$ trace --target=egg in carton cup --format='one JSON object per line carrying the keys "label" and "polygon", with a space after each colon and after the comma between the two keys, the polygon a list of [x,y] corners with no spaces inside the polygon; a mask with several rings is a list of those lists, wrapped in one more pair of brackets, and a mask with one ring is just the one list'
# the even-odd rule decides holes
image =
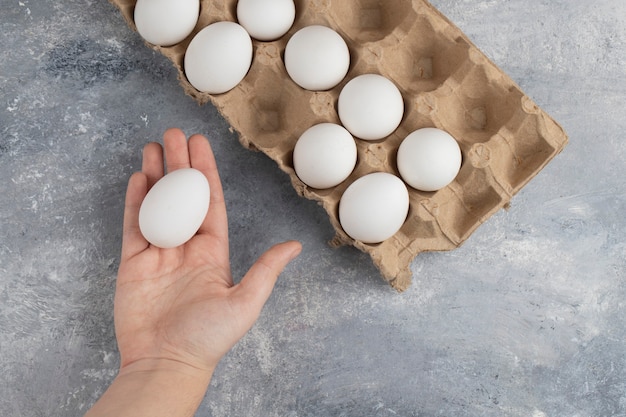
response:
{"label": "egg in carton cup", "polygon": [[[179,72],[179,79],[184,90],[200,104],[211,102],[238,133],[242,145],[250,149],[262,151],[290,176],[294,189],[302,196],[316,201],[324,207],[337,234],[331,241],[332,246],[351,245],[369,254],[386,281],[399,292],[410,287],[412,275],[410,265],[419,252],[451,250],[459,246],[496,211],[508,205],[512,197],[564,148],[568,139],[563,129],[521,91],[520,87],[486,57],[456,26],[425,0],[296,0],[296,19],[288,33],[275,41],[263,42],[254,40],[252,65],[244,79],[233,90],[216,95],[199,92],[186,80],[184,69],[184,55],[193,36],[203,28],[218,21],[237,21],[237,0],[201,0],[200,15],[194,31],[182,41],[170,47],[151,46],[171,60]],[[343,231],[339,219],[339,202],[345,190],[357,179],[372,172],[387,172],[399,176],[396,157],[400,143],[412,132],[423,127],[436,127],[449,133],[458,141],[462,154],[462,164],[455,181],[435,192],[425,192],[408,187],[410,204],[408,217],[398,232],[381,243],[369,244],[354,240]],[[300,135],[313,125],[326,122],[341,124],[337,112],[337,101],[342,88],[357,75],[377,73],[394,82],[402,93],[405,109],[401,125],[388,137],[375,141],[356,140],[358,157],[355,169],[345,181],[329,189],[314,189],[301,182],[294,170],[293,149]],[[300,29],[311,25],[324,25],[337,31],[348,45],[351,61],[347,76],[335,88],[320,92],[305,90],[290,80],[283,61],[285,48],[290,37]],[[134,29],[133,13],[136,0],[109,0],[117,6],[130,26]]]}

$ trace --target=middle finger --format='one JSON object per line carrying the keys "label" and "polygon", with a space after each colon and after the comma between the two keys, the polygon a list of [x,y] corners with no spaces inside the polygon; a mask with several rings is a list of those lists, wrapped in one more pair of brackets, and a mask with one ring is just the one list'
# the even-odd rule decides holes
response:
{"label": "middle finger", "polygon": [[165,151],[165,159],[167,171],[168,173],[178,169],[191,167],[186,135],[179,129],[173,128],[166,131],[163,138]]}

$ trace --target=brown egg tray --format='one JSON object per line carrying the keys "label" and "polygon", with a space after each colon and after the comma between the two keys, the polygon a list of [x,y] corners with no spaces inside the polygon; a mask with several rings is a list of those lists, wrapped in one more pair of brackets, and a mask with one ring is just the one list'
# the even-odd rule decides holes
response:
{"label": "brown egg tray", "polygon": [[[404,291],[411,283],[410,263],[419,252],[450,250],[462,244],[480,224],[501,208],[567,144],[567,137],[562,128],[521,91],[515,83],[497,67],[449,20],[425,0],[296,0],[297,18],[291,30],[280,39],[272,42],[254,41],[254,56],[250,71],[239,85],[227,93],[216,96],[198,92],[186,80],[183,68],[185,49],[196,32],[209,24],[223,20],[236,21],[236,0],[202,0],[199,21],[193,33],[181,43],[170,47],[152,47],[170,59],[178,70],[181,84],[185,91],[199,103],[212,102],[238,133],[243,146],[266,153],[290,176],[293,186],[300,195],[318,202],[324,207],[336,232],[332,246],[349,244],[369,254],[385,279],[398,291]],[[396,152],[401,141],[411,132],[421,127],[436,127],[448,132],[458,140],[463,154],[463,163],[459,174],[452,184],[436,192],[421,192],[409,187],[410,209],[408,219],[398,233],[382,243],[373,245],[355,241],[344,233],[338,219],[338,204],[344,190],[356,179],[371,172],[386,171],[397,175]],[[358,154],[357,166],[349,178],[334,188],[322,190],[309,188],[298,179],[293,168],[292,152],[299,135],[312,125],[322,122],[340,123],[335,106],[341,89],[352,78],[363,73],[378,73],[394,81],[402,93],[405,101],[405,115],[399,128],[384,140],[372,142],[357,140]],[[283,64],[282,55],[288,38],[299,29],[312,24],[326,25],[341,34],[349,46],[351,57],[350,71],[342,83],[329,91],[313,92],[302,89],[290,79]],[[130,26],[135,29],[132,16],[136,0],[110,0],[118,7]]]}

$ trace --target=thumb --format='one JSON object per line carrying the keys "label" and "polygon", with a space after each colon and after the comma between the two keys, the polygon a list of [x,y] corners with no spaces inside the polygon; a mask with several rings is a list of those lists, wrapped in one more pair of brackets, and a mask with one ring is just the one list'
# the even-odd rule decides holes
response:
{"label": "thumb", "polygon": [[260,257],[252,266],[237,286],[234,297],[243,309],[252,312],[255,320],[264,305],[271,294],[278,277],[288,263],[299,255],[302,249],[301,243],[295,241],[288,241],[273,246]]}

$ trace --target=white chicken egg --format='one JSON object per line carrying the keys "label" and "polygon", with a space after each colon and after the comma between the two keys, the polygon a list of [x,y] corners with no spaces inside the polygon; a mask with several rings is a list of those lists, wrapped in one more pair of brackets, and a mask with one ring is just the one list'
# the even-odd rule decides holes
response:
{"label": "white chicken egg", "polygon": [[409,196],[407,188],[402,180],[393,174],[382,172],[376,172],[361,177],[351,184],[345,191],[340,200],[339,207],[339,220],[344,231],[355,240],[370,244],[379,243],[391,237],[398,232],[407,218],[409,207]]}
{"label": "white chicken egg", "polygon": [[329,90],[341,82],[348,72],[350,61],[350,54],[347,44],[339,34],[330,28],[319,25],[313,25],[302,28],[290,38],[285,48],[284,55],[285,67],[292,80],[301,87],[308,90],[317,91]]}
{"label": "white chicken egg", "polygon": [[364,74],[354,78],[343,87],[338,100],[338,114],[342,123],[355,137],[365,140],[375,140],[382,139],[391,134],[399,126],[404,114],[404,102],[400,92],[393,82],[378,74]]}
{"label": "white chicken egg", "polygon": [[214,94],[224,93],[232,89],[243,80],[250,68],[252,61],[253,48],[251,39],[247,31],[237,23],[226,21],[221,21],[209,25],[196,34],[188,46],[184,58],[184,72],[191,85],[199,91]]}
{"label": "white chicken egg", "polygon": [[397,165],[401,176],[407,184],[416,189],[424,191],[436,191],[446,186],[455,179],[460,169],[462,158],[461,150],[457,142],[451,135],[444,131],[436,128],[422,128],[411,133],[404,139],[397,151]]}
{"label": "white chicken egg", "polygon": [[294,148],[293,158],[294,168],[298,177],[310,187],[322,189],[329,188],[337,185],[346,179],[354,169],[357,159],[357,149],[354,139],[346,129],[339,125],[331,123],[320,123],[309,128],[300,136]]}
{"label": "white chicken egg", "polygon": [[277,39],[284,35],[291,27],[295,19],[296,11],[293,0],[239,0],[237,4],[237,17],[238,21],[248,32],[252,38],[262,41],[272,41]]}
{"label": "white chicken egg", "polygon": [[186,168],[173,171],[160,179],[149,191],[142,202],[139,213],[139,224],[140,230],[145,239],[153,245],[162,248],[171,248],[179,246],[191,239],[198,231],[207,214],[210,202],[210,188],[207,179],[203,173],[193,168]]}
{"label": "white chicken egg", "polygon": [[137,0],[134,11],[134,20],[138,33],[147,41],[155,45],[162,46],[169,46],[180,42],[186,38],[193,30],[199,18],[200,0]]}

